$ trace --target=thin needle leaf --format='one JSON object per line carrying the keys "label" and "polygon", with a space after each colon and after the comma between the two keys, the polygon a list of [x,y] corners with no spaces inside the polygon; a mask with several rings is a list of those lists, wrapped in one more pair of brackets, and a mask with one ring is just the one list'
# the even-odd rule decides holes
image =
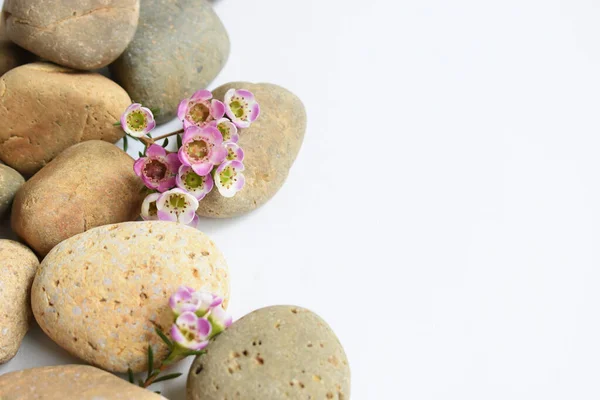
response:
{"label": "thin needle leaf", "polygon": [[177,141],[177,147],[178,149],[181,148],[182,144],[182,139],[181,135],[177,134],[179,135],[176,135]]}
{"label": "thin needle leaf", "polygon": [[169,348],[170,349],[174,348],[173,347],[173,344],[160,328],[156,327],[155,330],[157,334]]}
{"label": "thin needle leaf", "polygon": [[166,148],[167,147],[169,143],[169,139],[167,138],[166,138],[163,143],[162,146],[164,148]]}
{"label": "thin needle leaf", "polygon": [[153,364],[154,366],[154,356],[152,347],[149,344],[148,349],[148,369],[147,380],[150,379],[151,376],[154,369]]}
{"label": "thin needle leaf", "polygon": [[135,380],[133,372],[131,368],[129,368],[128,371],[128,378],[130,383],[134,384],[135,382]]}
{"label": "thin needle leaf", "polygon": [[171,374],[165,375],[156,379],[153,383],[156,383],[168,380],[175,379],[181,376],[183,374],[181,373],[175,373]]}
{"label": "thin needle leaf", "polygon": [[128,137],[126,134],[123,138],[123,148],[126,153],[128,149]]}

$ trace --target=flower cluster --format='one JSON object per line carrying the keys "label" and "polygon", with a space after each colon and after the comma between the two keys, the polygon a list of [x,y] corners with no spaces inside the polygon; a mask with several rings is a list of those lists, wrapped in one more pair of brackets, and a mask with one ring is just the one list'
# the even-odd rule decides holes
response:
{"label": "flower cluster", "polygon": [[244,150],[238,145],[240,129],[247,128],[257,119],[260,113],[260,107],[253,94],[247,90],[231,89],[225,94],[223,102],[213,98],[213,94],[207,90],[200,90],[179,104],[177,115],[183,124],[183,130],[163,137],[179,134],[177,152],[170,152],[147,137],[156,125],[152,111],[137,103],[129,106],[121,118],[121,124],[128,136],[146,143],[146,150],[134,164],[134,170],[151,192],[143,202],[141,216],[146,220],[157,220],[174,221],[197,227],[198,219],[195,213],[201,200],[216,187],[220,194],[225,197],[232,197],[245,186],[244,167]]}
{"label": "flower cluster", "polygon": [[[194,356],[204,354],[204,350],[208,345],[210,340],[230,326],[233,319],[227,314],[222,305],[223,301],[222,297],[203,291],[197,291],[189,287],[183,286],[170,297],[169,305],[173,313],[174,322],[170,330],[170,339],[160,328],[156,328],[156,333],[167,346],[170,354],[161,362],[159,369],[154,367],[154,352],[152,346],[148,346],[148,368],[146,380],[139,380],[139,386],[146,388],[154,383],[177,378],[182,373],[174,373],[161,376],[161,373],[171,365],[189,356]],[[130,382],[135,383],[133,372],[130,368],[128,372]]]}

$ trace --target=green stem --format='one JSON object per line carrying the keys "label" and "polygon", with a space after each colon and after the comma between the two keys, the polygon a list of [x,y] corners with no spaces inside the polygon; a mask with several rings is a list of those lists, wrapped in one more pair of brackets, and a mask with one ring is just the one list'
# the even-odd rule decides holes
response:
{"label": "green stem", "polygon": [[161,364],[158,370],[151,374],[151,376],[147,378],[141,386],[144,388],[148,388],[159,376],[167,367],[183,358],[177,351],[171,351],[168,356]]}

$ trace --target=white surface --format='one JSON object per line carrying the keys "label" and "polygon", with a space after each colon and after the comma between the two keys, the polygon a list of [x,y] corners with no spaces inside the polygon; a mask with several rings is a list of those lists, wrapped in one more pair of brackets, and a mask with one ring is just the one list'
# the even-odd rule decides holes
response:
{"label": "white surface", "polygon": [[[202,229],[214,238],[228,259],[233,281],[231,310],[236,318],[256,308],[276,304],[297,304],[316,310],[335,329],[347,352],[353,372],[352,399],[597,399],[600,395],[599,261],[600,219],[600,118],[600,5],[597,1],[515,0],[496,1],[288,0],[224,0],[215,5],[230,33],[233,47],[228,65],[211,87],[233,80],[266,81],[281,84],[298,94],[308,107],[309,125],[303,148],[285,186],[267,206],[241,219],[202,222]],[[73,361],[39,332],[32,332],[15,360],[0,368],[0,372]],[[180,377],[163,392],[171,399],[183,399],[185,380]]]}

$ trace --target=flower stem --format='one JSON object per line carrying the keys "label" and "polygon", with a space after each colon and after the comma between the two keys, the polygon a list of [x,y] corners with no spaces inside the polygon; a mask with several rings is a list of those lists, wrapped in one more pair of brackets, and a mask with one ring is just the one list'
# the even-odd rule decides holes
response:
{"label": "flower stem", "polygon": [[144,384],[139,386],[146,388],[153,384],[155,380],[159,378],[160,374],[165,371],[165,369],[177,361],[180,356],[176,351],[172,351],[169,355],[161,364],[158,370],[156,370],[142,383]]}
{"label": "flower stem", "polygon": [[179,134],[184,132],[184,129],[181,129],[179,130],[153,138],[154,142],[155,141],[161,140],[174,135]]}

